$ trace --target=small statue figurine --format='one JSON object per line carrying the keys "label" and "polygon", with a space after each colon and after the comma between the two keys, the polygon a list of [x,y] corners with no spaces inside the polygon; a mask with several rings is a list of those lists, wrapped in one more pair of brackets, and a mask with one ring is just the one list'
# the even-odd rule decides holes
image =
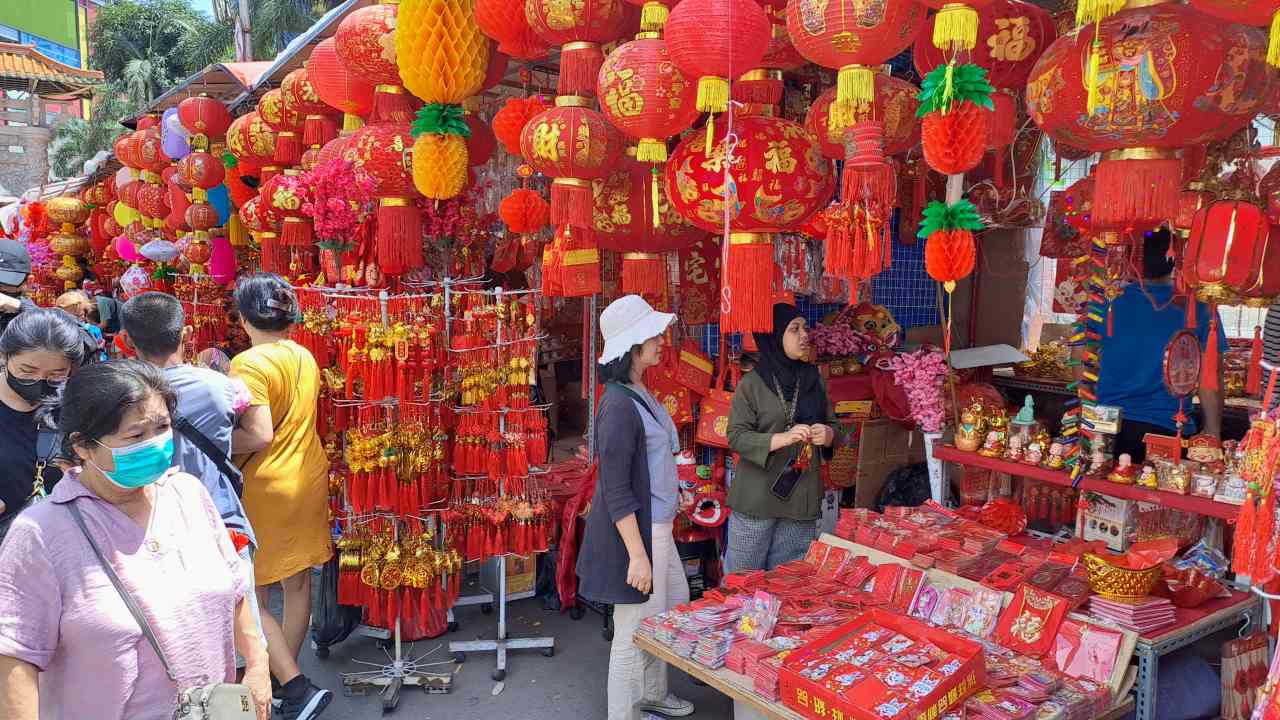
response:
{"label": "small statue figurine", "polygon": [[1144,464],[1141,470],[1141,474],[1137,480],[1137,485],[1145,488],[1154,489],[1158,488],[1158,483],[1157,474],[1154,466],[1150,464]]}
{"label": "small statue figurine", "polygon": [[1103,451],[1102,443],[1098,442],[1094,442],[1091,450],[1090,461],[1087,473],[1090,477],[1100,478],[1107,474],[1107,458]]}
{"label": "small statue figurine", "polygon": [[1060,470],[1064,468],[1066,463],[1064,456],[1065,450],[1065,446],[1060,441],[1053,441],[1049,447],[1049,453],[1042,465],[1045,469]]}
{"label": "small statue figurine", "polygon": [[996,458],[1003,457],[1007,446],[1008,434],[1008,419],[1003,410],[996,408],[988,419],[988,425],[989,429],[982,447],[977,452],[985,457]]}
{"label": "small statue figurine", "polygon": [[1050,444],[1050,436],[1046,430],[1042,429],[1033,435],[1031,442],[1027,444],[1024,454],[1023,462],[1030,465],[1040,465],[1044,457],[1046,451]]}
{"label": "small statue figurine", "polygon": [[1023,456],[1023,439],[1021,435],[1015,433],[1009,437],[1007,450],[1004,455],[1004,459],[1011,462],[1020,462]]}
{"label": "small statue figurine", "polygon": [[968,452],[973,452],[978,450],[982,443],[983,419],[983,409],[980,402],[975,401],[961,414],[955,437],[955,445],[957,449]]}
{"label": "small statue figurine", "polygon": [[1130,485],[1134,484],[1137,472],[1137,468],[1132,463],[1131,455],[1126,452],[1118,456],[1116,468],[1106,477],[1109,481],[1121,484]]}
{"label": "small statue figurine", "polygon": [[1028,444],[1032,438],[1032,431],[1036,424],[1034,412],[1034,401],[1032,396],[1029,394],[1024,397],[1024,405],[1010,422],[1012,428],[1015,432],[1023,437],[1023,445]]}

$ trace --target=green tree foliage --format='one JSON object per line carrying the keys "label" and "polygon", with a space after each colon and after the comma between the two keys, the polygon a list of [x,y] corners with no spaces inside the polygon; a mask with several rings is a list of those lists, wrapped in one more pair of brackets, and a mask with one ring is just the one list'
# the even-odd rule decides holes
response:
{"label": "green tree foliage", "polygon": [[54,128],[49,153],[50,166],[54,177],[66,178],[80,175],[83,171],[83,163],[101,151],[110,151],[116,139],[128,131],[119,122],[137,109],[131,106],[123,89],[115,85],[103,85],[95,94],[89,119],[68,118]]}

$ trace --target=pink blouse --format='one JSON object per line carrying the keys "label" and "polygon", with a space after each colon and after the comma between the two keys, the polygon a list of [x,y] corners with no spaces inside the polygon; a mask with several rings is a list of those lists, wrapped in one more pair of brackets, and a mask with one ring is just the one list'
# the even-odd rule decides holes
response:
{"label": "pink blouse", "polygon": [[[0,654],[30,663],[39,669],[39,704],[41,720],[169,720],[175,711],[178,689],[234,679],[233,628],[236,605],[249,589],[239,558],[207,491],[195,477],[174,470],[158,482],[151,527],[145,530],[117,508],[94,495],[78,481],[78,472],[70,472],[57,484],[49,500],[26,510],[15,520],[0,550]],[[146,615],[178,680],[177,687],[167,678],[160,661],[97,560],[65,505],[76,500],[90,533]]]}

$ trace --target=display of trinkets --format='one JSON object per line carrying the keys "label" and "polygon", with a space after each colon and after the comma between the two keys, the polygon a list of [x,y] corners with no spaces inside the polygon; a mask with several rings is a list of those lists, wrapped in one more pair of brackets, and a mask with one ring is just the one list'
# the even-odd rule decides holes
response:
{"label": "display of trinkets", "polygon": [[981,448],[976,452],[985,457],[998,458],[1004,455],[1008,440],[1008,418],[1002,408],[996,408],[987,419],[988,428]]}
{"label": "display of trinkets", "polygon": [[963,451],[970,452],[977,451],[982,445],[984,438],[985,422],[982,404],[975,402],[962,412],[956,432],[954,441],[957,448]]}
{"label": "display of trinkets", "polygon": [[181,302],[187,325],[193,330],[184,337],[184,352],[186,357],[195,358],[202,351],[209,348],[218,348],[231,355],[231,350],[241,350],[247,347],[247,340],[242,347],[232,347],[233,340],[240,332],[233,333],[229,320],[232,303],[228,289],[207,275],[179,276],[174,281],[173,293]]}

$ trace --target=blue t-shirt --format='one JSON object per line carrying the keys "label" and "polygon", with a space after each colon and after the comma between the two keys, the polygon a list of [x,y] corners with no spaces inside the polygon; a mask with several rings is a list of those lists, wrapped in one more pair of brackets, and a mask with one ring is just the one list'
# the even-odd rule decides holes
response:
{"label": "blue t-shirt", "polygon": [[[1186,326],[1186,306],[1172,301],[1174,288],[1168,283],[1147,283],[1142,288],[1135,282],[1128,285],[1121,296],[1111,303],[1113,331],[1109,337],[1103,332],[1097,394],[1099,404],[1120,406],[1123,411],[1122,420],[1149,423],[1174,431],[1179,401],[1169,393],[1164,383],[1163,362],[1165,347],[1174,334]],[[1206,305],[1196,302],[1196,332],[1203,351],[1208,338],[1210,310]],[[1217,329],[1220,353],[1228,346],[1220,318]],[[1184,427],[1184,434],[1194,433],[1197,427],[1192,419]],[[1192,408],[1190,398],[1184,404],[1184,412],[1190,417]]]}

